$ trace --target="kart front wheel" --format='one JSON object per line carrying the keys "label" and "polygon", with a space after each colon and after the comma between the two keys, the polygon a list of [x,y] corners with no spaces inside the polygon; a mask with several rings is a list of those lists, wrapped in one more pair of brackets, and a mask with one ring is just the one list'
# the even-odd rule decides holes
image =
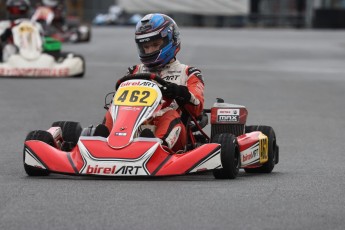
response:
{"label": "kart front wheel", "polygon": [[[34,131],[30,131],[25,140],[26,141],[32,140],[36,140],[41,141],[52,146],[54,146],[54,141],[53,137],[49,132],[42,130],[38,130]],[[24,168],[26,172],[29,176],[47,176],[50,174],[49,170],[35,167],[28,165],[25,162],[25,151],[24,154]]]}
{"label": "kart front wheel", "polygon": [[78,141],[82,131],[82,128],[79,122],[67,121],[57,121],[52,124],[52,127],[60,127],[62,131],[62,137],[64,141],[73,143],[73,145],[76,145]]}
{"label": "kart front wheel", "polygon": [[279,156],[279,148],[276,142],[276,138],[275,133],[272,127],[268,126],[262,126],[254,125],[252,126],[246,126],[245,131],[247,133],[255,131],[260,131],[265,135],[268,137],[268,161],[261,166],[257,168],[244,168],[245,172],[248,173],[271,173],[274,167],[278,162]]}
{"label": "kart front wheel", "polygon": [[213,174],[216,179],[235,179],[237,176],[239,171],[240,165],[240,160],[239,147],[238,145],[236,136],[233,135],[228,133],[221,133],[223,134],[218,134],[213,137],[212,139],[212,143],[219,143],[221,146],[221,159],[222,167],[224,168],[213,170]]}

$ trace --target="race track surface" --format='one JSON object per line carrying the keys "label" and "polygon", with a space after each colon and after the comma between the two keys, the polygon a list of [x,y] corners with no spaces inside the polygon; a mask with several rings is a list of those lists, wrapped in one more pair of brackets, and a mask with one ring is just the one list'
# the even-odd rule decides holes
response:
{"label": "race track surface", "polygon": [[103,179],[55,175],[37,178],[28,177],[23,168],[22,159],[23,143],[27,133],[32,130],[48,129],[53,122],[59,120],[79,121],[83,127],[101,122],[105,111],[103,107],[106,93],[113,91],[116,80],[124,75],[128,66],[138,63],[132,28],[109,27],[105,28],[93,28],[92,43],[63,45],[64,51],[73,51],[84,55],[87,63],[87,73],[83,79],[0,79],[0,229],[138,229],[142,230],[157,229],[187,229],[191,230],[210,229],[345,229],[344,177],[345,173],[344,135],[345,125],[345,31],[277,30],[207,29],[181,28],[182,49],[178,55],[180,61],[202,69],[206,85],[206,108],[210,108],[218,96],[230,103],[245,105],[249,110],[248,125],[270,125],[275,129],[280,150],[280,162],[269,175],[247,174],[241,170],[237,180],[215,180],[211,174],[149,179]]}

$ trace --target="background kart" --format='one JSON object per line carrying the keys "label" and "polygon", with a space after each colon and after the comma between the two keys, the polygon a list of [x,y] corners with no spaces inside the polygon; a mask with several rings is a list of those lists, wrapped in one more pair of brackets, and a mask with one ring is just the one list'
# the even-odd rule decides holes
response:
{"label": "background kart", "polygon": [[83,56],[70,53],[61,53],[61,44],[60,42],[49,37],[41,37],[39,25],[27,20],[23,20],[17,25],[12,28],[13,40],[9,40],[4,46],[2,52],[3,56],[2,58],[3,62],[0,62],[0,77],[82,77],[85,72],[85,62]]}
{"label": "background kart", "polygon": [[[123,77],[116,85],[117,90],[111,102],[106,104],[105,108],[110,109],[114,124],[110,132],[104,125],[92,126],[82,129],[78,122],[62,121],[54,122],[48,130],[37,130],[29,133],[24,144],[23,158],[25,171],[30,176],[45,176],[51,173],[57,173],[75,175],[128,176],[164,176],[181,175],[208,171],[212,171],[216,179],[235,179],[241,167],[248,173],[270,173],[279,160],[279,151],[274,130],[268,126],[245,126],[248,112],[244,106],[224,103],[222,99],[218,100],[211,109],[206,109],[201,117],[195,118],[183,110],[182,119],[186,126],[188,134],[188,144],[184,152],[175,152],[163,145],[161,140],[144,132],[155,127],[143,124],[157,111],[161,109],[162,94],[157,83],[163,88],[167,83],[158,76],[151,74],[139,74]],[[202,130],[208,123],[208,113],[211,113],[211,138]]]}

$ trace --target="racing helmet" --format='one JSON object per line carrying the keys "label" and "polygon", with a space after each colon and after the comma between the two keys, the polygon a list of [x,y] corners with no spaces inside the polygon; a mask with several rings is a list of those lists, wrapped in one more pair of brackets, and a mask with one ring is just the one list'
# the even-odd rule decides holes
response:
{"label": "racing helmet", "polygon": [[[135,41],[137,45],[140,60],[146,67],[151,68],[158,68],[163,66],[171,61],[176,55],[180,49],[180,45],[179,30],[177,25],[173,19],[166,15],[158,13],[150,14],[145,16],[138,22],[136,26],[135,37]],[[163,39],[163,44],[159,48],[159,49],[150,53],[145,53],[144,47],[143,45],[148,42],[156,40],[157,39]]]}
{"label": "racing helmet", "polygon": [[12,20],[18,19],[20,18],[24,18],[28,17],[28,14],[30,10],[31,5],[29,0],[7,0],[6,5],[7,10],[9,14],[9,18]]}
{"label": "racing helmet", "polygon": [[45,6],[53,8],[58,6],[59,2],[58,0],[42,0],[42,4]]}

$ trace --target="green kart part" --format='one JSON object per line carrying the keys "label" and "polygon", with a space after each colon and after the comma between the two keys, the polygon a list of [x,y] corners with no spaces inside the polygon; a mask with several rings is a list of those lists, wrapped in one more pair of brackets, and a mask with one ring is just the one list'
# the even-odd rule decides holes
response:
{"label": "green kart part", "polygon": [[61,42],[51,37],[44,37],[43,50],[45,52],[49,52],[60,51],[61,49]]}

